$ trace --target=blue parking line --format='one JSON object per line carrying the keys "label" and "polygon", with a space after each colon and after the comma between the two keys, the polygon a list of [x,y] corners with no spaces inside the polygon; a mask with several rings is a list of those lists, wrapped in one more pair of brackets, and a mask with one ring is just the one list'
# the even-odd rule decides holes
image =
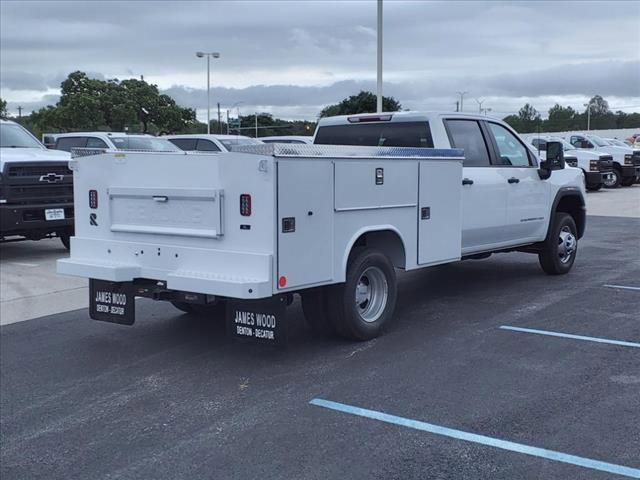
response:
{"label": "blue parking line", "polygon": [[613,340],[601,338],[570,334],[565,333],[541,330],[517,327],[503,325],[499,327],[501,329],[543,335],[587,341],[602,343],[635,348],[640,348],[640,343],[637,343],[625,341]]}
{"label": "blue parking line", "polygon": [[614,464],[531,446],[458,430],[371,410],[322,399],[316,398],[308,402],[313,405],[341,412],[372,419],[391,424],[402,426],[460,440],[481,444],[528,455],[591,469],[633,478],[640,479],[640,469]]}
{"label": "blue parking line", "polygon": [[604,287],[612,288],[617,289],[629,290],[636,291],[640,291],[640,287],[625,286],[617,285],[613,285],[605,284]]}

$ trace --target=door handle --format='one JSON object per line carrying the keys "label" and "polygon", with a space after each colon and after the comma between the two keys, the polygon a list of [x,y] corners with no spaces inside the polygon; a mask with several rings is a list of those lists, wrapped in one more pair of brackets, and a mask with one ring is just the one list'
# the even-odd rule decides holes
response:
{"label": "door handle", "polygon": [[508,179],[508,183],[512,184],[515,183],[519,183],[520,181],[519,179],[515,177],[512,177]]}
{"label": "door handle", "polygon": [[471,185],[475,182],[474,181],[468,178],[464,178],[462,181],[462,185]]}

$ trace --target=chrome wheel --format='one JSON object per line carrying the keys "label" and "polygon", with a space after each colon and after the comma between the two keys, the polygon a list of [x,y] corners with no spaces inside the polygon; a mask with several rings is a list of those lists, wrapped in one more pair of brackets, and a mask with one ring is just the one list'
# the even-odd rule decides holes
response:
{"label": "chrome wheel", "polygon": [[618,175],[616,171],[617,170],[612,170],[605,178],[603,183],[605,187],[609,188],[613,188],[617,186],[618,182]]}
{"label": "chrome wheel", "polygon": [[569,227],[565,225],[560,231],[558,239],[558,255],[561,263],[565,264],[570,261],[577,248],[577,242],[576,238]]}
{"label": "chrome wheel", "polygon": [[381,316],[386,308],[389,289],[386,277],[381,269],[374,266],[365,269],[358,280],[355,292],[355,304],[359,315],[364,321],[369,323],[374,322]]}

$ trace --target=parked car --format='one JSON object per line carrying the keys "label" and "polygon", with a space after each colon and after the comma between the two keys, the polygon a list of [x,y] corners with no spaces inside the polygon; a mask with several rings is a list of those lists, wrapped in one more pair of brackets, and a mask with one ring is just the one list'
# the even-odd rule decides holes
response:
{"label": "parked car", "polygon": [[603,139],[596,135],[585,133],[570,134],[565,137],[575,148],[587,150],[605,152],[612,155],[613,163],[612,175],[610,180],[605,181],[605,187],[614,188],[621,186],[629,186],[640,179],[640,149],[636,149],[629,147],[622,147],[610,145]]}
{"label": "parked car", "polygon": [[137,134],[129,134],[122,132],[77,132],[71,133],[57,134],[55,146],[56,150],[61,150],[69,152],[73,149],[83,149],[90,150],[94,149],[154,151],[165,152],[178,151],[178,149],[171,143],[164,139],[149,135]]}
{"label": "parked car", "polygon": [[[483,258],[497,252],[518,251],[536,254],[543,271],[554,276],[570,272],[586,225],[583,173],[574,168],[564,168],[562,145],[549,141],[544,162],[508,125],[500,120],[457,113],[400,112],[323,118],[317,128],[313,152],[295,145],[262,145],[238,147],[237,152],[195,155],[184,169],[184,159],[176,154],[131,153],[124,164],[83,156],[74,161],[79,216],[96,215],[97,225],[79,221],[70,257],[58,261],[58,273],[90,278],[90,317],[123,325],[134,322],[136,295],[173,302],[176,307],[190,313],[194,305],[209,306],[221,313],[226,303],[228,331],[237,338],[274,342],[286,338],[286,308],[295,292],[301,294],[303,312],[314,330],[357,340],[374,339],[393,320],[397,298],[396,269],[411,270],[473,258]],[[84,200],[94,191],[99,197],[93,206]],[[100,154],[106,160],[114,154]]]}
{"label": "parked car", "polygon": [[32,134],[15,122],[0,119],[0,241],[33,240],[56,236],[60,238],[65,247],[69,249],[69,239],[73,232],[74,213],[73,196],[73,176],[68,167],[69,153],[47,149]]}
{"label": "parked car", "polygon": [[259,144],[263,142],[250,137],[238,135],[200,134],[185,134],[183,135],[168,135],[160,137],[167,140],[182,150],[187,151],[222,152],[230,152],[234,146],[244,145]]}
{"label": "parked car", "polygon": [[[546,145],[548,141],[554,141],[562,143],[566,163],[581,169],[584,172],[586,188],[590,191],[595,191],[599,190],[604,186],[605,182],[610,182],[612,173],[613,163],[613,158],[610,154],[594,151],[577,149],[563,138],[553,136],[527,135],[523,137],[538,149],[539,154],[543,159],[546,155]],[[575,158],[575,163],[571,160]]]}
{"label": "parked car", "polygon": [[258,138],[264,143],[279,143],[302,144],[313,144],[313,136],[268,136]]}

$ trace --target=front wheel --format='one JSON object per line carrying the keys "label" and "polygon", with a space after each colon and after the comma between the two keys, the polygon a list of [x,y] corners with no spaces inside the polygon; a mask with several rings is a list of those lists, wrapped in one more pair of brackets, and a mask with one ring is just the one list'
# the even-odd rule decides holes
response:
{"label": "front wheel", "polygon": [[574,220],[569,214],[563,213],[557,213],[553,216],[547,237],[543,243],[542,248],[539,254],[539,262],[544,272],[550,275],[559,275],[568,273],[571,269],[576,257],[578,245],[577,234],[577,229]]}
{"label": "front wheel", "polygon": [[616,188],[620,186],[622,179],[622,175],[621,171],[618,167],[614,167],[610,173],[607,179],[605,180],[604,185],[606,188]]}
{"label": "front wheel", "polygon": [[369,340],[379,336],[392,317],[394,312],[397,298],[397,289],[395,271],[391,261],[384,254],[377,250],[365,247],[354,252],[347,268],[346,282],[331,287],[328,305],[331,315],[338,333],[345,338],[362,341]]}

